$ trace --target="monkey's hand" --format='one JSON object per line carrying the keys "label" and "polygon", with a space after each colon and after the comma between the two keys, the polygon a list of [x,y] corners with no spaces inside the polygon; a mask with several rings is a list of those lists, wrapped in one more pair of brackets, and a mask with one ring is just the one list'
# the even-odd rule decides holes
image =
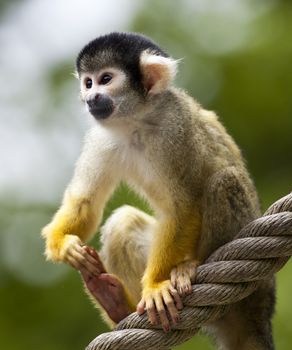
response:
{"label": "monkey's hand", "polygon": [[107,313],[111,320],[117,323],[126,317],[133,311],[127,300],[126,293],[122,284],[120,280],[116,276],[107,273],[95,249],[85,246],[82,248],[84,248],[96,262],[98,265],[100,272],[99,276],[94,276],[90,275],[86,269],[82,268],[80,270],[84,283],[91,295],[104,309]]}
{"label": "monkey's hand", "polygon": [[64,250],[63,255],[64,262],[68,263],[72,267],[80,271],[82,270],[87,272],[89,275],[94,276],[94,275],[98,276],[100,273],[100,265],[97,261],[88,251],[78,236],[74,235],[66,235],[64,240],[63,249]]}
{"label": "monkey's hand", "polygon": [[78,270],[82,268],[88,271],[89,274],[93,275],[97,275],[100,273],[98,264],[94,258],[87,252],[81,239],[76,235],[67,234],[63,234],[61,230],[56,228],[52,223],[43,228],[42,234],[46,239],[46,249],[45,254],[48,260],[65,262],[74,268]]}
{"label": "monkey's hand", "polygon": [[192,289],[191,285],[195,280],[196,274],[196,270],[199,263],[195,260],[188,260],[179,264],[171,270],[171,283],[174,288],[176,288],[181,297],[191,293]]}
{"label": "monkey's hand", "polygon": [[177,291],[171,284],[170,280],[166,280],[156,284],[152,287],[144,287],[142,294],[142,298],[137,307],[137,311],[140,316],[146,311],[147,311],[148,318],[151,324],[155,325],[159,324],[157,313],[164,331],[167,332],[170,330],[170,321],[168,317],[167,312],[168,311],[171,321],[175,324],[177,323],[179,318],[178,314],[178,310],[181,310],[183,307],[180,297]]}

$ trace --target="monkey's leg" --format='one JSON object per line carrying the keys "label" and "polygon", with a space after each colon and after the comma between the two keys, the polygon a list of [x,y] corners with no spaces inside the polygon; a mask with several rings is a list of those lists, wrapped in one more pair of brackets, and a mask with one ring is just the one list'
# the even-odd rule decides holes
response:
{"label": "monkey's leg", "polygon": [[[101,229],[101,239],[102,247],[100,253],[100,257],[108,276],[113,278],[112,282],[117,285],[118,289],[114,287],[110,290],[111,286],[106,286],[109,298],[117,300],[120,296],[120,286],[122,286],[126,300],[124,302],[128,305],[130,312],[135,311],[138,302],[141,296],[141,281],[146,265],[147,257],[152,238],[152,228],[155,223],[155,219],[143,212],[133,207],[126,205],[116,210],[109,218]],[[114,313],[114,309],[108,312],[107,307],[103,307],[100,302],[96,305],[101,309],[106,311],[108,317],[104,317],[111,327],[113,324],[108,318],[115,322],[120,321],[110,316]],[[90,282],[96,284],[91,288],[99,288],[101,281],[94,277]],[[98,302],[98,295],[95,296],[92,289],[91,293]],[[101,283],[106,283],[106,280]]]}
{"label": "monkey's leg", "polygon": [[129,291],[135,304],[138,302],[141,295],[141,281],[146,265],[149,250],[152,240],[153,227],[157,221],[154,218],[138,209],[127,205],[124,205],[116,210],[108,219],[101,229],[101,239],[102,247],[100,253],[101,258],[106,270],[110,273],[115,274],[123,283]]}
{"label": "monkey's leg", "polygon": [[[234,167],[230,167],[216,174],[210,179],[205,196],[203,211],[203,220],[201,242],[199,248],[199,258],[202,262],[217,248],[233,238],[238,233],[241,228],[254,219],[259,216],[257,196],[252,184],[244,170],[241,170]],[[260,288],[247,298],[232,306],[229,312],[221,319],[208,325],[207,330],[214,334],[219,350],[273,350],[273,344],[271,326],[271,319],[274,307],[274,282],[272,280],[263,282]]]}

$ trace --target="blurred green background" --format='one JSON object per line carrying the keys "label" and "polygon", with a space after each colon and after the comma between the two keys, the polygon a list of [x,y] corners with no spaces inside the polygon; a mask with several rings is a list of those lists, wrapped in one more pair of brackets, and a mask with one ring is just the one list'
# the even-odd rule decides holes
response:
{"label": "blurred green background", "polygon": [[[95,336],[107,329],[85,295],[78,274],[67,267],[45,263],[43,255],[43,243],[39,234],[40,230],[50,219],[61,201],[62,193],[71,175],[82,144],[82,138],[89,119],[78,100],[78,84],[73,77],[74,61],[79,49],[89,40],[103,33],[115,30],[134,30],[150,36],[176,58],[183,58],[176,84],[184,88],[207,108],[216,111],[225,125],[242,149],[259,192],[263,210],[277,199],[291,191],[292,161],[292,2],[288,0],[220,0],[160,0],[156,1],[114,0],[101,1],[37,0],[18,1],[0,0],[0,241],[0,348],[10,350],[42,349],[47,350],[83,349]],[[292,346],[292,262],[277,275],[278,286],[277,309],[274,319],[274,333],[277,350],[285,350]],[[105,218],[115,207],[128,203],[144,207],[143,203],[123,185],[116,192],[105,211]],[[210,339],[200,335],[176,349],[213,349]],[[92,243],[98,247],[98,237]]]}

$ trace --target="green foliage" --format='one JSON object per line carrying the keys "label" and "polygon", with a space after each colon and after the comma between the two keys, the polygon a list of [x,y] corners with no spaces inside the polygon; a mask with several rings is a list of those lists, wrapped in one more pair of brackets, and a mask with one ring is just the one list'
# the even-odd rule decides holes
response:
{"label": "green foliage", "polygon": [[20,1],[21,0],[0,0],[0,19],[1,17],[5,12],[8,7],[14,3],[16,3]]}

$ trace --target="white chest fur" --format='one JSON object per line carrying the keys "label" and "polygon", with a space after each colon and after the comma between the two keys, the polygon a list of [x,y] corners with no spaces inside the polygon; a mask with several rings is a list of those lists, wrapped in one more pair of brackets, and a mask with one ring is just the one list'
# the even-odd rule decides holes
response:
{"label": "white chest fur", "polygon": [[164,211],[169,208],[170,203],[172,202],[169,197],[169,190],[159,168],[159,162],[149,156],[149,152],[147,152],[147,139],[136,126],[132,126],[125,127],[124,125],[119,128],[111,128],[103,130],[104,136],[107,140],[106,144],[112,144],[114,149],[115,169],[112,170],[117,172],[121,175],[121,179],[127,182],[136,191],[145,198],[154,209],[159,212]]}

